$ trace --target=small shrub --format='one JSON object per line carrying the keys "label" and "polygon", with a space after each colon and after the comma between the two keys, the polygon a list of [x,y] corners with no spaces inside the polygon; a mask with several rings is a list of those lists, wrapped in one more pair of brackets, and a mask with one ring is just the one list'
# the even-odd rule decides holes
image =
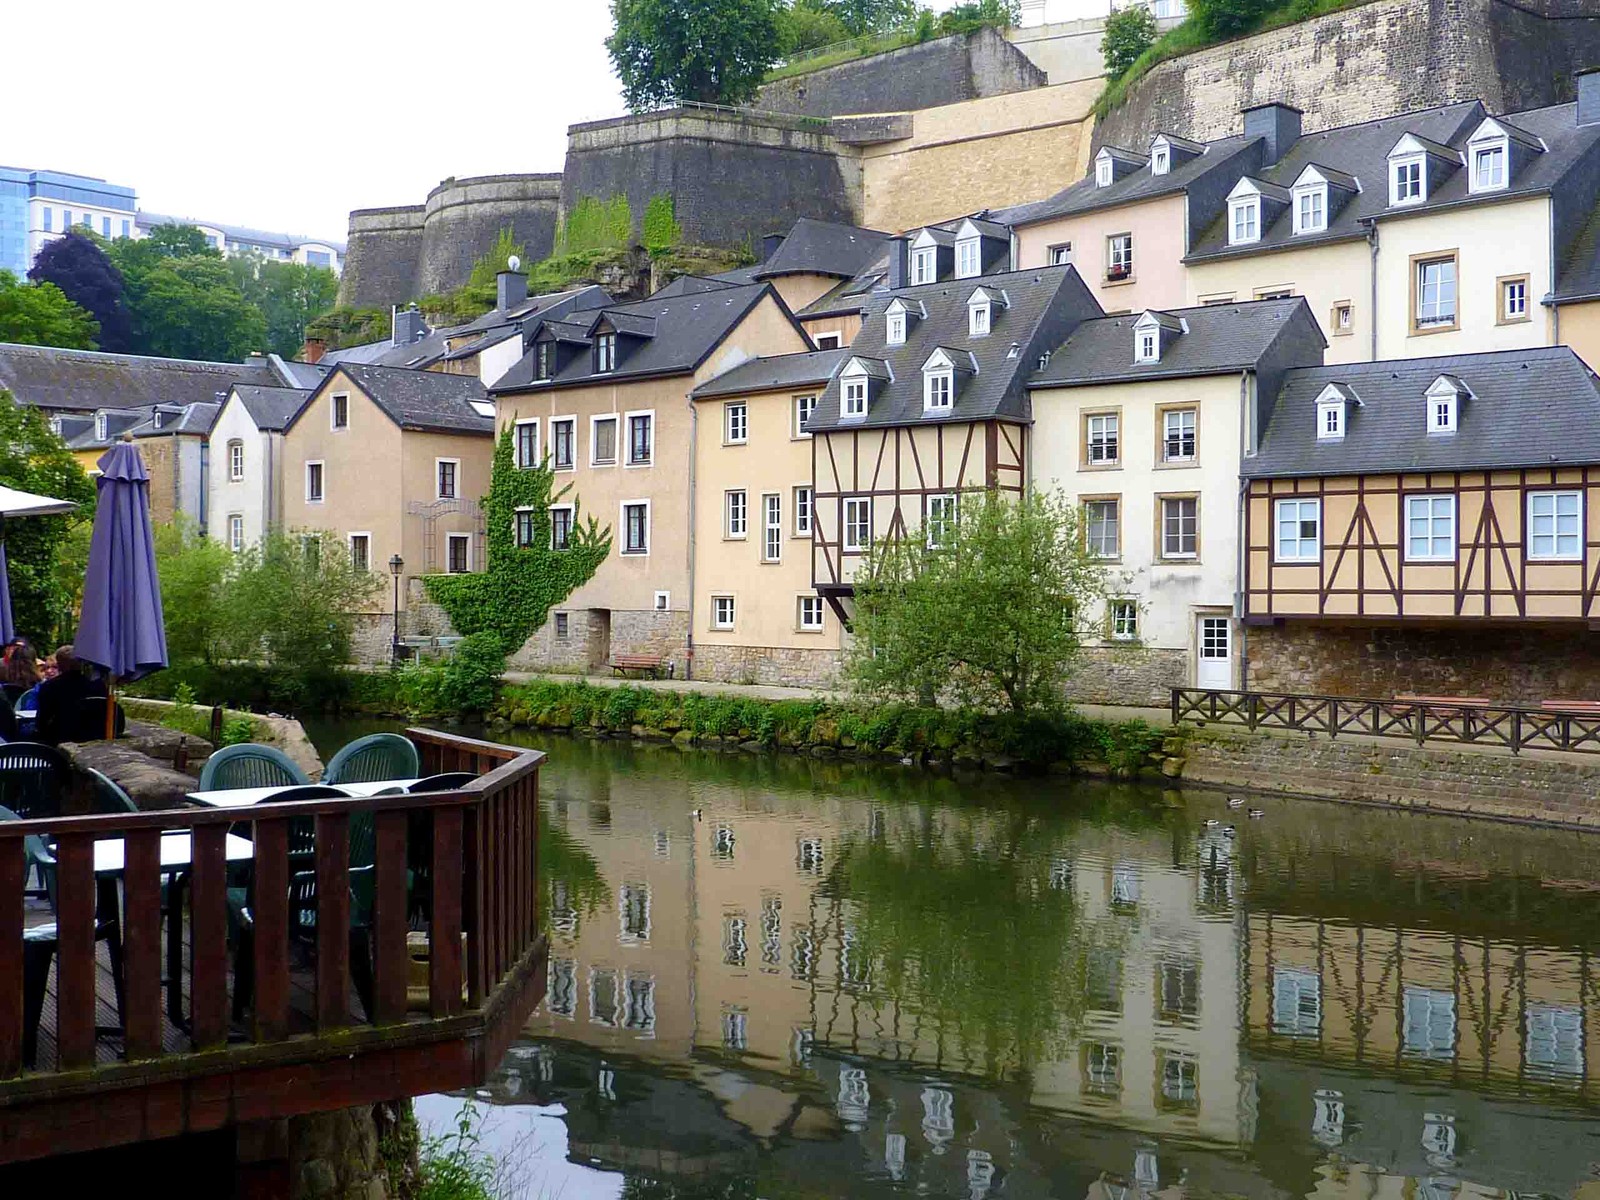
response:
{"label": "small shrub", "polygon": [[1155,43],[1157,36],[1156,21],[1149,9],[1141,4],[1134,4],[1112,14],[1106,20],[1101,46],[1103,59],[1108,76],[1118,78]]}
{"label": "small shrub", "polygon": [[501,641],[491,633],[481,632],[463,638],[449,659],[442,661],[418,661],[407,664],[399,673],[399,704],[412,719],[439,717],[456,719],[490,710],[495,704],[499,678],[504,672],[505,656]]}
{"label": "small shrub", "polygon": [[419,1156],[421,1184],[415,1195],[417,1200],[489,1200],[496,1195],[497,1169],[494,1157],[483,1147],[479,1131],[482,1121],[480,1110],[472,1100],[463,1103],[453,1133],[423,1139]]}

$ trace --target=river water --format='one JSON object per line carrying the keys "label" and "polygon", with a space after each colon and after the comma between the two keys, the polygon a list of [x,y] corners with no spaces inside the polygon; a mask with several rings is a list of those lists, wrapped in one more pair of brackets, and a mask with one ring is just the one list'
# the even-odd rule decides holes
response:
{"label": "river water", "polygon": [[[478,1133],[500,1160],[507,1194],[534,1197],[799,1196],[1088,1197],[1092,1200],[1226,1196],[1420,1200],[1536,1194],[1600,1198],[1600,988],[1593,959],[1600,931],[1600,836],[1254,797],[1236,809],[1220,794],[1064,780],[945,779],[897,768],[739,754],[703,754],[542,736],[545,894],[552,946],[548,1001],[474,1100]],[[448,1128],[463,1098],[425,1097],[417,1106],[430,1129]],[[351,729],[312,729],[337,745]]]}

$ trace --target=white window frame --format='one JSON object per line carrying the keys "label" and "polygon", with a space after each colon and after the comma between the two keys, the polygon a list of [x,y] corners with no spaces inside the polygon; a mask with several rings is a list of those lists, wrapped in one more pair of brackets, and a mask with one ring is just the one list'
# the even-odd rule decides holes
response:
{"label": "white window frame", "polygon": [[[329,407],[330,417],[330,430],[336,432],[345,431],[350,428],[349,414],[349,392],[340,392],[331,394]],[[344,423],[340,423],[338,419],[340,413],[341,401],[343,402]]]}
{"label": "white window frame", "polygon": [[[1121,440],[1120,435],[1120,413],[1115,412],[1085,414],[1084,422],[1085,446],[1085,461],[1089,466],[1106,467],[1120,465]],[[1096,422],[1100,423],[1099,449],[1097,449]],[[1105,449],[1108,441],[1112,452],[1107,456]]]}
{"label": "white window frame", "polygon": [[[1102,561],[1115,561],[1121,557],[1122,512],[1120,497],[1094,497],[1084,501],[1084,527],[1085,547],[1091,556]],[[1110,550],[1106,550],[1104,532],[1107,527],[1106,521],[1101,522],[1102,536],[1097,545],[1090,535],[1093,525],[1088,512],[1090,505],[1109,505],[1111,509],[1111,518],[1109,523],[1113,544]]]}
{"label": "white window frame", "polygon": [[[949,543],[948,533],[959,518],[959,504],[957,492],[946,492],[925,497],[923,518],[924,544],[928,550],[946,549]],[[936,517],[934,512],[936,505],[943,510],[947,506],[949,511]]]}
{"label": "white window frame", "polygon": [[869,384],[868,377],[864,374],[843,377],[841,381],[841,419],[859,419],[867,416]]}
{"label": "white window frame", "polygon": [[937,282],[937,246],[930,246],[911,250],[911,282],[913,286],[933,283]]}
{"label": "white window frame", "polygon": [[[1502,191],[1509,187],[1510,165],[1509,138],[1503,135],[1490,137],[1470,142],[1468,148],[1468,176],[1469,194],[1481,194]],[[1480,169],[1484,159],[1498,155],[1498,179],[1491,178],[1487,183],[1480,178]]]}
{"label": "white window frame", "polygon": [[[516,465],[518,469],[532,469],[538,467],[541,461],[540,426],[540,418],[525,418],[514,421],[514,445],[516,453]],[[532,437],[533,444],[532,461],[527,463],[522,460],[522,430],[531,427],[533,432]]]}
{"label": "white window frame", "polygon": [[[1159,538],[1160,557],[1163,561],[1182,562],[1198,561],[1200,548],[1199,535],[1199,497],[1195,495],[1163,496],[1158,501]],[[1188,504],[1193,506],[1193,550],[1167,551],[1167,520],[1168,506]],[[1179,543],[1181,547],[1182,519],[1179,515]]]}
{"label": "white window frame", "polygon": [[[591,449],[590,467],[611,467],[619,464],[621,457],[621,422],[619,413],[594,414],[590,417],[591,435],[590,441]],[[612,457],[602,461],[596,457],[599,444],[597,433],[598,425],[608,421],[612,422],[614,428]]]}
{"label": "white window frame", "polygon": [[244,547],[244,518],[242,513],[232,513],[227,516],[228,541],[229,549],[235,553],[241,553]]}
{"label": "white window frame", "polygon": [[746,489],[725,489],[723,510],[724,518],[724,538],[730,540],[745,540],[748,536],[748,493]]}
{"label": "white window frame", "polygon": [[[550,547],[552,551],[563,551],[571,548],[572,535],[575,529],[575,506],[569,502],[565,504],[552,504],[548,506],[551,524],[551,543]],[[556,523],[555,516],[556,512],[563,512],[569,515],[569,522],[567,526],[567,546],[558,546],[556,542]]]}
{"label": "white window frame", "polygon": [[1170,172],[1171,159],[1169,146],[1159,145],[1152,148],[1150,167],[1151,174],[1155,176],[1165,175]]}
{"label": "white window frame", "polygon": [[[1581,562],[1585,557],[1586,504],[1583,490],[1567,488],[1549,488],[1528,492],[1525,517],[1526,522],[1525,551],[1528,560],[1538,562]],[[1536,538],[1549,537],[1551,547],[1548,552],[1540,553],[1535,550]],[[1561,501],[1566,498],[1574,499],[1576,514],[1562,514]],[[1571,533],[1563,533],[1560,526],[1564,515],[1576,521]],[[1535,514],[1539,501],[1551,500],[1551,512],[1547,514]],[[1562,552],[1563,538],[1574,539],[1575,549],[1569,552]],[[1538,530],[1538,523],[1543,520],[1549,520],[1549,533],[1541,535]]]}
{"label": "white window frame", "polygon": [[896,346],[906,344],[908,318],[904,310],[895,310],[886,313],[886,330],[885,339],[887,345]]}
{"label": "white window frame", "polygon": [[792,439],[810,439],[813,435],[804,429],[805,422],[815,413],[818,397],[815,393],[806,393],[793,396],[792,407],[794,422]]}
{"label": "white window frame", "polygon": [[1327,400],[1318,402],[1316,431],[1318,441],[1342,440],[1345,435],[1346,402],[1342,400]]}
{"label": "white window frame", "polygon": [[969,336],[973,338],[988,337],[992,330],[992,302],[985,298],[980,300],[969,301],[968,311],[969,321]]}
{"label": "white window frame", "polygon": [[1430,435],[1456,433],[1458,426],[1458,395],[1453,392],[1438,392],[1428,394],[1427,431]]}
{"label": "white window frame", "polygon": [[[825,627],[825,604],[822,597],[814,594],[804,594],[797,596],[796,617],[796,631],[807,633],[822,633]],[[814,621],[807,621],[808,611],[813,610],[813,605],[816,616]]]}
{"label": "white window frame", "polygon": [[1293,190],[1293,234],[1298,235],[1326,231],[1328,226],[1328,209],[1329,205],[1328,186],[1324,182],[1297,186]]}
{"label": "white window frame", "polygon": [[[1460,323],[1460,273],[1458,256],[1451,254],[1419,258],[1414,261],[1413,269],[1417,274],[1414,282],[1415,310],[1412,315],[1413,328],[1418,332],[1454,328]],[[1424,317],[1427,298],[1426,271],[1431,267],[1442,268],[1439,280],[1435,285],[1435,315]],[[1444,289],[1442,267],[1447,264],[1451,267],[1450,289],[1451,303],[1449,318],[1442,316]]]}
{"label": "white window frame", "polygon": [[843,336],[841,332],[835,331],[827,331],[813,334],[813,342],[818,350],[835,349],[840,348],[843,343]]}
{"label": "white window frame", "polygon": [[956,241],[956,279],[977,278],[982,275],[981,237],[972,237]]}
{"label": "white window frame", "polygon": [[[1194,406],[1169,407],[1162,411],[1161,448],[1161,462],[1169,464],[1193,464],[1198,458],[1198,408]],[[1188,436],[1190,453],[1170,454],[1170,439],[1172,435],[1172,422],[1177,418],[1177,433],[1180,450],[1184,436],[1183,419],[1186,415],[1189,419]]]}
{"label": "white window frame", "polygon": [[228,477],[230,482],[243,482],[245,475],[245,456],[243,439],[229,439],[227,446],[229,458],[229,473]]}
{"label": "white window frame", "polygon": [[1228,240],[1230,245],[1253,244],[1259,242],[1261,234],[1260,195],[1249,195],[1229,200]]}
{"label": "white window frame", "polygon": [[954,388],[954,370],[948,367],[930,368],[924,371],[924,413],[943,413],[951,411],[953,406]]}
{"label": "white window frame", "polygon": [[365,539],[367,548],[367,562],[366,571],[371,572],[373,564],[372,559],[372,535],[370,531],[354,531],[347,533],[347,550],[351,559],[352,567],[354,567],[355,557],[355,543],[358,538]]}
{"label": "white window frame", "polygon": [[[1456,498],[1449,494],[1407,494],[1404,498],[1404,521],[1405,561],[1421,563],[1429,562],[1444,563],[1456,561],[1457,550]],[[1428,533],[1421,539],[1429,545],[1424,552],[1419,553],[1414,548],[1413,522],[1419,519],[1427,522]],[[1434,523],[1442,517],[1447,523],[1448,552],[1435,552],[1432,544],[1442,536],[1435,531]],[[1418,505],[1425,506],[1420,518],[1413,508]]]}
{"label": "white window frame", "polygon": [[[1500,312],[1501,321],[1508,323],[1529,320],[1529,308],[1528,303],[1529,281],[1526,277],[1518,276],[1501,281]],[[1518,296],[1519,303],[1517,308],[1513,310],[1512,303],[1514,293]]]}
{"label": "white window frame", "polygon": [[[1133,277],[1133,236],[1131,232],[1124,232],[1106,236],[1107,264],[1106,271],[1108,281],[1121,282],[1131,281]],[[1119,279],[1111,280],[1112,276],[1120,267],[1125,272]]]}
{"label": "white window frame", "polygon": [[[619,507],[619,526],[622,537],[622,547],[619,554],[630,557],[644,557],[649,556],[653,530],[652,524],[651,502],[647,497],[620,501]],[[642,507],[644,511],[644,544],[642,549],[629,549],[627,543],[628,532],[627,513],[630,507]]]}
{"label": "white window frame", "polygon": [[[321,504],[326,502],[327,482],[327,473],[325,460],[308,460],[305,464],[304,474],[305,494],[305,502],[309,504]],[[317,468],[316,475],[319,487],[318,495],[312,495],[312,467]]]}
{"label": "white window frame", "polygon": [[1113,598],[1108,601],[1108,619],[1110,639],[1114,641],[1129,642],[1138,640],[1138,602],[1130,598]]}
{"label": "white window frame", "polygon": [[1135,347],[1134,362],[1142,364],[1158,363],[1160,356],[1160,329],[1152,325],[1135,329]]}
{"label": "white window frame", "polygon": [[[1322,554],[1322,507],[1320,498],[1308,497],[1288,497],[1275,500],[1273,508],[1273,555],[1275,564],[1302,564],[1319,562]],[[1297,531],[1293,537],[1286,539],[1284,535],[1285,514],[1291,510]],[[1311,513],[1316,526],[1316,533],[1308,539],[1303,532],[1307,510]],[[1293,542],[1293,552],[1286,548],[1286,542]]]}
{"label": "white window frame", "polygon": [[597,334],[595,340],[595,374],[615,373],[617,352],[617,335],[614,330]]}
{"label": "white window frame", "polygon": [[772,564],[781,562],[783,543],[785,539],[782,510],[782,493],[769,492],[761,494],[762,538],[762,562]]}
{"label": "white window frame", "polygon": [[711,595],[710,628],[715,631],[732,631],[736,628],[737,610],[736,597],[732,594],[720,593]]}
{"label": "white window frame", "polygon": [[[550,446],[551,466],[553,471],[566,471],[575,470],[578,459],[578,442],[577,437],[578,419],[575,414],[550,418],[548,434]],[[571,431],[571,458],[565,465],[561,464],[556,457],[557,435],[559,426],[568,425]]]}
{"label": "white window frame", "polygon": [[[1427,194],[1427,154],[1419,152],[1396,157],[1390,160],[1390,205],[1396,207],[1423,203]],[[1416,179],[1409,178],[1414,167]]]}
{"label": "white window frame", "polygon": [[1115,181],[1114,165],[1109,155],[1103,152],[1096,160],[1096,186],[1101,188],[1109,186]]}
{"label": "white window frame", "polygon": [[670,591],[664,590],[656,590],[653,595],[653,611],[660,612],[665,612],[670,611]]}
{"label": "white window frame", "polygon": [[94,419],[95,439],[102,442],[108,440],[108,418],[105,412],[96,412]]}
{"label": "white window frame", "polygon": [[[447,533],[445,540],[445,574],[458,574],[473,573],[472,535],[467,533]],[[463,560],[465,569],[461,572],[451,571],[452,554],[450,548],[456,541],[464,541],[466,545],[466,552]]]}
{"label": "white window frame", "polygon": [[[517,506],[513,512],[512,544],[515,549],[527,549],[533,547],[534,526],[531,517],[537,510],[531,506]],[[526,515],[529,519],[529,540],[524,542],[521,537],[523,519]],[[554,534],[552,525],[551,543],[554,549]]]}
{"label": "white window frame", "polygon": [[[654,466],[655,437],[656,431],[655,410],[651,410],[633,410],[625,413],[621,428],[625,431],[627,439],[626,454],[619,448],[619,455],[625,469]],[[648,418],[648,456],[641,460],[633,460],[633,449],[632,425],[635,418]]]}
{"label": "white window frame", "polygon": [[[462,480],[461,459],[452,457],[435,457],[435,481],[436,501],[445,500],[460,500],[462,495]],[[442,468],[447,464],[453,466],[454,470],[452,476],[453,493],[447,497],[444,493],[442,483]]]}
{"label": "white window frame", "polygon": [[794,537],[812,537],[815,517],[815,509],[814,488],[810,485],[796,485],[793,489],[794,523]]}
{"label": "white window frame", "polygon": [[[842,526],[841,537],[842,550],[847,553],[864,553],[870,548],[873,528],[872,496],[846,496],[841,501]],[[867,535],[864,542],[857,535],[863,523],[858,513],[864,512],[865,518],[864,525]]]}
{"label": "white window frame", "polygon": [[1049,264],[1053,266],[1072,264],[1073,243],[1067,242],[1049,246]]}
{"label": "white window frame", "polygon": [[723,409],[723,445],[747,445],[749,438],[749,415],[748,402],[743,400],[724,402]]}

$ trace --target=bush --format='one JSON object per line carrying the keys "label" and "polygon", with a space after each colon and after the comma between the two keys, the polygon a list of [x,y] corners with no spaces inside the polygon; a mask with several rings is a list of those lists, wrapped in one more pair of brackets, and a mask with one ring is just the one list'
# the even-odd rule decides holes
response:
{"label": "bush", "polygon": [[1106,20],[1101,49],[1107,74],[1113,78],[1121,76],[1155,43],[1157,36],[1156,21],[1149,9],[1141,4],[1135,4],[1114,13]]}
{"label": "bush", "polygon": [[496,1159],[482,1147],[480,1134],[481,1116],[476,1104],[468,1099],[463,1104],[454,1131],[446,1135],[423,1139],[419,1157],[420,1186],[415,1193],[416,1200],[489,1200],[498,1193]]}
{"label": "bush", "polygon": [[399,680],[399,702],[411,718],[444,717],[455,719],[487,711],[495,702],[499,678],[504,673],[505,653],[500,639],[491,633],[481,632],[463,638],[449,659],[436,662],[413,662],[401,670]]}
{"label": "bush", "polygon": [[1283,7],[1283,0],[1190,0],[1191,19],[1198,21],[1202,29],[1213,39],[1225,39],[1251,31],[1273,10]]}

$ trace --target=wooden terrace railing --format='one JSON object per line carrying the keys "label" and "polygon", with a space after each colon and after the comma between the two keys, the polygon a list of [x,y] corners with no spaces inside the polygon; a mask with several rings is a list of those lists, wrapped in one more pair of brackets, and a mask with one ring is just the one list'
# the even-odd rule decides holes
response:
{"label": "wooden terrace railing", "polygon": [[[426,1058],[388,1056],[378,1088],[465,1087],[461,1073],[486,1075],[542,993],[544,953],[537,908],[538,775],[543,753],[412,728],[424,775],[462,770],[480,777],[458,791],[270,804],[227,810],[203,808],[0,822],[0,1162],[35,1155],[39,1147],[19,1146],[18,1113],[33,1105],[225,1074],[237,1075],[230,1089],[212,1086],[209,1095],[229,1094],[230,1113],[131,1136],[160,1136],[235,1120],[252,1069],[320,1061],[339,1064],[337,1085],[320,1085],[316,1071],[296,1071],[294,1085],[253,1106],[257,1115],[274,1117],[359,1102],[352,1080],[361,1053],[456,1041],[471,1044],[471,1056],[434,1054],[452,1065],[436,1082],[428,1078]],[[23,1063],[23,928],[41,915],[24,911],[25,838],[33,833],[52,839],[57,866],[57,940],[52,1062]],[[230,826],[252,840],[253,997],[246,1022],[231,1022],[228,886],[225,840]],[[120,1048],[105,1045],[96,1018],[105,1014],[107,969],[97,950],[96,923],[105,916],[107,892],[95,871],[95,841],[114,837],[124,843],[120,913],[125,1011]],[[373,1012],[360,1016],[352,995],[349,848],[353,815],[371,813],[375,845],[371,951]],[[192,835],[185,969],[164,981],[162,837],[174,831]],[[291,970],[291,871],[289,824],[306,819],[314,823],[317,908],[313,965]],[[409,917],[426,910],[429,951],[426,1012],[408,1012]]]}
{"label": "wooden terrace railing", "polygon": [[1176,688],[1171,690],[1171,717],[1174,725],[1186,721],[1321,733],[1331,738],[1350,734],[1410,740],[1420,744],[1431,740],[1504,747],[1516,755],[1526,748],[1600,754],[1600,713],[1496,705],[1465,699],[1453,702],[1447,698],[1385,699]]}

